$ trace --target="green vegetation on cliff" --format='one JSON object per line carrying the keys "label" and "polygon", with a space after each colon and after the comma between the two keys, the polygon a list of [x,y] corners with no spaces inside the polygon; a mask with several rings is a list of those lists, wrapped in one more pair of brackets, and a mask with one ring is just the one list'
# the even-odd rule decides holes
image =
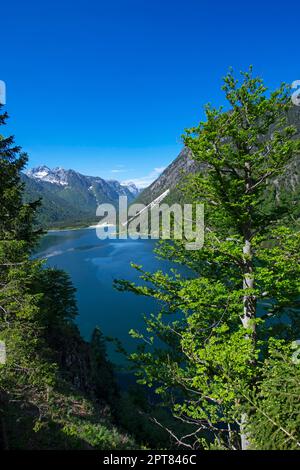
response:
{"label": "green vegetation on cliff", "polygon": [[[153,421],[154,416],[173,429],[176,424],[166,409],[156,406],[140,386],[123,392],[117,384],[117,374],[106,354],[106,342],[99,328],[95,328],[89,343],[83,339],[74,321],[78,313],[75,296],[75,290],[67,273],[59,269],[47,268],[42,261],[32,259],[32,253],[41,234],[35,227],[35,216],[40,202],[25,202],[23,177],[21,173],[27,161],[27,155],[21,152],[19,147],[14,146],[12,137],[7,138],[0,136],[0,340],[6,351],[6,361],[0,364],[0,449],[134,449],[143,447],[170,448],[173,444],[165,430],[159,428]],[[5,113],[0,116],[0,124],[4,125],[7,118]]]}
{"label": "green vegetation on cliff", "polygon": [[[6,449],[126,449],[138,446],[133,439],[115,425],[115,407],[118,397],[112,366],[107,359],[103,339],[100,331],[96,329],[89,344],[81,338],[74,321],[77,311],[73,287],[67,274],[57,269],[46,269],[41,261],[31,259],[31,253],[40,233],[33,228],[34,217],[39,202],[23,203],[23,185],[20,179],[20,173],[28,158],[13,142],[12,136],[7,138],[0,135],[0,321],[0,339],[6,350],[6,362],[0,365],[0,445]],[[0,125],[5,124],[7,114],[0,114]]]}

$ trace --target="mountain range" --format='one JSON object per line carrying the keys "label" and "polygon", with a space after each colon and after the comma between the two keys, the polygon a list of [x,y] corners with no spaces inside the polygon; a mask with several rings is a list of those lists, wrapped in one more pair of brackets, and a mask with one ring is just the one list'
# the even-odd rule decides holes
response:
{"label": "mountain range", "polygon": [[[114,180],[106,180],[100,177],[86,176],[72,170],[65,170],[61,168],[50,169],[46,166],[41,166],[28,171],[21,176],[25,184],[25,202],[30,202],[42,197],[42,205],[38,214],[38,222],[43,228],[73,226],[92,223],[96,221],[96,207],[103,202],[117,205],[119,196],[126,195],[129,203],[134,202],[148,204],[169,188],[170,192],[164,202],[170,203],[182,201],[182,195],[178,187],[184,176],[197,171],[205,171],[205,166],[194,161],[191,151],[184,147],[177,157],[150,186],[141,191],[132,183],[124,184]],[[267,198],[276,200],[284,196],[285,200],[297,209],[300,199],[300,156],[296,156],[287,167],[283,175],[270,181],[270,190]],[[295,126],[297,130],[295,138],[300,139],[300,107],[293,106],[288,113],[288,124]]]}
{"label": "mountain range", "polygon": [[71,169],[67,170],[60,167],[51,169],[44,165],[29,170],[21,175],[22,180],[25,185],[25,193],[24,198],[25,202],[30,202],[42,198],[42,204],[38,212],[38,216],[37,220],[38,224],[45,228],[50,228],[81,225],[95,222],[96,209],[99,204],[106,203],[117,204],[119,196],[127,196],[129,204],[135,199],[139,192],[138,188],[133,183],[123,184],[115,180],[106,180],[100,177],[88,176],[83,175]]}

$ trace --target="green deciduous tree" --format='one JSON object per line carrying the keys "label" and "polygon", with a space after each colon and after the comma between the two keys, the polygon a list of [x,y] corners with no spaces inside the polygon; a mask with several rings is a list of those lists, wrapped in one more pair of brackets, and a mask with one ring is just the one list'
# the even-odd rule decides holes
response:
{"label": "green deciduous tree", "polygon": [[[185,242],[175,240],[160,247],[157,253],[162,257],[179,263],[192,269],[189,277],[174,272],[170,274],[145,272],[139,267],[144,284],[140,286],[120,280],[116,287],[155,298],[162,304],[161,313],[146,318],[147,334],[132,332],[134,336],[144,340],[138,350],[131,357],[141,381],[155,387],[177,417],[198,428],[189,435],[175,437],[182,446],[195,447],[202,445],[204,439],[205,445],[221,448],[249,448],[255,441],[249,426],[256,409],[250,408],[242,391],[259,396],[260,381],[264,373],[264,361],[268,359],[270,339],[291,341],[300,336],[300,325],[297,310],[299,306],[300,242],[299,232],[280,225],[283,213],[273,204],[265,205],[271,179],[281,174],[299,149],[299,142],[294,138],[295,129],[287,124],[287,113],[290,106],[289,89],[283,85],[273,93],[268,92],[261,79],[253,77],[251,69],[238,82],[230,71],[225,78],[223,87],[228,103],[228,110],[206,107],[206,120],[184,134],[184,144],[191,149],[195,161],[205,165],[205,170],[190,176],[184,187],[190,201],[205,203],[205,243],[201,250],[194,251],[186,250]],[[163,348],[158,348],[157,337],[165,344]]]}
{"label": "green deciduous tree", "polygon": [[[299,359],[294,359],[295,353],[289,344],[278,341],[270,341],[268,358],[261,365],[261,374],[256,391],[250,388],[241,390],[243,396],[248,407],[249,425],[249,432],[252,438],[251,443],[253,449],[270,450],[300,450],[300,370]],[[297,358],[299,355],[299,344],[296,352]]]}

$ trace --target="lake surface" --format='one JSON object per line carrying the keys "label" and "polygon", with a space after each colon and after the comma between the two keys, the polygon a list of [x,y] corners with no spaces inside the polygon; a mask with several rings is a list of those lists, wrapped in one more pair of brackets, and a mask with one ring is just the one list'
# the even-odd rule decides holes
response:
{"label": "lake surface", "polygon": [[[111,239],[101,240],[97,238],[95,229],[81,229],[76,230],[48,232],[41,241],[37,256],[41,258],[46,258],[48,266],[60,268],[68,272],[77,290],[77,297],[79,313],[77,323],[84,338],[89,339],[95,326],[99,326],[105,336],[116,337],[120,340],[125,348],[131,351],[137,346],[137,341],[131,338],[128,333],[131,328],[145,330],[142,315],[158,311],[159,307],[154,299],[137,296],[132,293],[120,292],[113,288],[113,279],[125,279],[138,282],[138,273],[130,265],[131,261],[142,266],[145,270],[152,271],[162,269],[167,272],[175,265],[167,261],[158,260],[152,252],[156,242],[152,240],[115,240]],[[110,358],[116,363],[123,363],[122,356],[114,351],[114,347],[110,344],[108,349]]]}

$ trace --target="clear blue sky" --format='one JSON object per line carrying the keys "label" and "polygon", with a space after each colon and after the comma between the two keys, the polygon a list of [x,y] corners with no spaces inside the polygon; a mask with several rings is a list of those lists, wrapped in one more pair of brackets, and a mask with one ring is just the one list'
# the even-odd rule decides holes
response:
{"label": "clear blue sky", "polygon": [[231,65],[238,71],[253,64],[255,72],[264,77],[267,84],[273,89],[282,81],[290,82],[300,78],[298,50],[299,36],[299,5],[258,0],[250,2],[198,0],[73,0],[17,1],[11,0],[1,3],[1,46],[0,79],[7,83],[7,109],[11,117],[7,132],[14,133],[17,141],[30,155],[30,167],[42,164],[72,168],[83,173],[122,180],[150,181],[158,172],[175,158],[181,147],[180,136],[185,128],[194,125],[203,117],[202,110],[203,104],[209,101],[216,105],[222,104],[221,79]]}

